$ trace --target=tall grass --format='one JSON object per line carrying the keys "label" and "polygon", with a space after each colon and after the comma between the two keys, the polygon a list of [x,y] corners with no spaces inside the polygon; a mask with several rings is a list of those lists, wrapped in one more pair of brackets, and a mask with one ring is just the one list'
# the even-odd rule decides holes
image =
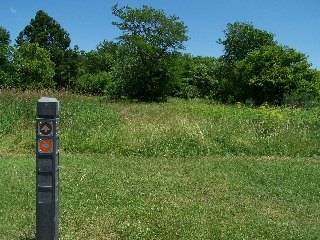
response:
{"label": "tall grass", "polygon": [[80,96],[66,93],[29,93],[6,91],[0,91],[0,151],[7,152],[33,152],[35,148],[35,135],[36,101],[45,94],[59,99],[61,103],[61,150],[66,152],[95,153],[107,153],[119,155],[160,156],[199,156],[222,155],[271,156],[310,156],[319,155],[320,151],[318,145],[320,138],[319,107],[307,110],[270,107],[266,105],[259,108],[250,108],[240,104],[234,105],[222,105],[199,100],[190,100],[172,99],[166,103],[156,103],[152,104],[120,102],[114,103],[101,98]]}

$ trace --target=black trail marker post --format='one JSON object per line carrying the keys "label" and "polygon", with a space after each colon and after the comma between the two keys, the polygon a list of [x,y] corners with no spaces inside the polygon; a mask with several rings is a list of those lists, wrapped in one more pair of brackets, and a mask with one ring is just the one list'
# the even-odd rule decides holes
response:
{"label": "black trail marker post", "polygon": [[59,127],[60,103],[56,98],[40,98],[37,103],[37,121],[36,154],[36,240],[58,240],[59,230],[59,134],[60,136]]}

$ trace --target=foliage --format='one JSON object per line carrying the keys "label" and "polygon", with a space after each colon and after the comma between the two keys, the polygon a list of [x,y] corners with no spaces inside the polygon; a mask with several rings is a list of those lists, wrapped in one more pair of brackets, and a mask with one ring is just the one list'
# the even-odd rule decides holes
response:
{"label": "foliage", "polygon": [[291,108],[296,109],[296,108],[309,109],[319,106],[320,101],[319,94],[312,93],[308,92],[292,92],[294,93],[286,94],[284,97],[284,98],[282,102],[282,106]]}
{"label": "foliage", "polygon": [[224,63],[218,76],[219,85],[216,96],[223,101],[239,102],[245,102],[250,101],[259,106],[265,102],[277,105],[281,104],[285,96],[295,93],[305,92],[319,97],[320,81],[316,70],[310,69],[311,65],[307,60],[307,56],[289,47],[279,45],[273,40],[274,34],[254,28],[252,24],[235,22],[237,23],[227,25],[228,29],[224,31],[226,35],[226,39],[223,42],[220,38],[218,42],[225,46],[225,55],[220,58],[220,61]]}
{"label": "foliage", "polygon": [[[77,92],[95,94],[104,94],[114,99],[131,99],[147,102],[154,102],[166,101],[169,96],[188,98],[202,98],[231,103],[240,102],[258,106],[266,102],[276,105],[284,104],[288,106],[303,106],[308,107],[316,105],[320,95],[320,72],[310,68],[311,64],[307,60],[307,56],[287,46],[278,45],[274,38],[274,34],[254,27],[252,23],[244,22],[229,23],[224,31],[225,38],[216,41],[224,46],[224,55],[217,59],[213,57],[194,57],[188,54],[183,54],[178,51],[185,49],[184,42],[188,40],[187,33],[187,26],[174,15],[168,16],[163,11],[147,6],[140,8],[132,8],[128,6],[120,8],[116,4],[111,11],[120,20],[112,23],[119,28],[122,32],[115,42],[105,40],[97,45],[96,49],[88,52],[81,51],[77,45],[70,49],[70,35],[61,27],[59,23],[42,10],[38,11],[35,17],[20,33],[16,41],[17,45],[10,47],[10,33],[0,26],[0,88],[20,87],[25,88],[43,88],[39,82],[47,76],[46,86],[72,90]],[[48,60],[43,61],[44,70],[36,70],[42,58],[46,59],[47,54],[39,48],[46,50],[49,54],[50,59],[54,64],[53,85],[52,80],[51,64]],[[37,50],[30,50],[31,55],[27,58],[26,54],[32,47],[23,43],[38,43]],[[38,57],[33,53],[38,51],[42,52]],[[24,65],[25,60],[28,64]]]}
{"label": "foliage", "polygon": [[96,46],[96,51],[99,53],[103,53],[107,54],[116,55],[118,52],[120,47],[118,43],[111,41],[104,40],[103,42],[99,43],[97,47]]}
{"label": "foliage", "polygon": [[45,49],[50,52],[50,58],[55,64],[55,73],[54,80],[58,87],[68,87],[70,83],[69,77],[73,74],[65,71],[69,68],[70,61],[69,63],[70,52],[66,52],[70,46],[71,40],[68,33],[63,29],[59,23],[42,10],[39,10],[36,14],[35,18],[31,20],[30,24],[25,27],[23,31],[20,32],[16,40],[17,45],[20,46],[25,42],[38,43],[40,47]]}
{"label": "foliage", "polygon": [[214,98],[217,91],[218,83],[217,76],[220,63],[217,59],[210,57],[193,57],[189,55],[185,55],[183,58],[184,64],[184,72],[182,76],[182,82],[180,87],[181,89],[179,93],[179,97],[190,98]]}
{"label": "foliage", "polygon": [[[117,5],[115,5],[112,10],[114,15],[120,18],[122,22],[114,22],[112,23],[125,33],[118,38],[124,45],[128,46],[131,50],[139,53],[142,61],[149,57],[159,58],[159,56],[168,52],[173,52],[180,49],[184,49],[183,42],[188,40],[188,38],[185,34],[187,33],[187,28],[183,22],[179,22],[179,17],[175,16],[166,16],[162,10],[158,10],[148,6],[144,5],[142,9],[133,9],[128,6],[119,9]],[[152,55],[156,53],[158,55]]]}
{"label": "foliage", "polygon": [[39,47],[38,43],[25,42],[15,51],[14,58],[14,62],[18,76],[14,84],[17,87],[33,89],[50,88],[54,88],[55,84],[53,80],[54,72],[54,68],[55,64],[50,60],[50,55],[48,51],[44,49]]}
{"label": "foliage", "polygon": [[10,33],[4,28],[0,26],[0,88],[3,87],[10,87],[10,83],[14,77],[13,78],[14,72],[12,61],[11,63],[13,53],[13,49],[10,45],[11,40],[10,39]]}
{"label": "foliage", "polygon": [[0,26],[0,42],[1,46],[8,46],[10,43],[11,42],[10,37],[10,33],[4,28]]}
{"label": "foliage", "polygon": [[43,48],[47,50],[52,54],[57,50],[65,51],[70,45],[71,40],[68,33],[61,27],[59,23],[42,10],[39,10],[36,14],[35,18],[31,20],[30,24],[25,27],[23,31],[20,32],[16,40],[17,45],[20,46],[25,42],[38,43],[39,47]]}
{"label": "foliage", "polygon": [[[123,31],[123,35],[119,37],[120,43],[123,47],[118,57],[122,64],[116,64],[119,69],[115,69],[117,78],[120,84],[121,94],[129,98],[138,99],[144,101],[154,101],[163,100],[168,94],[174,78],[171,71],[174,67],[174,63],[173,59],[176,51],[184,48],[183,42],[189,39],[186,35],[187,29],[183,22],[178,22],[179,18],[175,16],[166,16],[164,12],[145,5],[142,9],[133,9],[127,6],[119,9],[117,5],[113,7],[113,14],[120,18],[121,22],[113,22],[119,29]],[[127,63],[131,64],[124,67]]]}
{"label": "foliage", "polygon": [[172,91],[173,92],[176,86],[177,75],[176,63],[177,63],[175,54],[170,54],[164,59],[158,60],[157,66],[154,67],[159,69],[157,71],[154,69],[151,70],[146,66],[142,64],[139,57],[135,55],[127,55],[123,51],[121,55],[115,62],[111,72],[112,77],[114,84],[113,92],[110,92],[112,98],[120,98],[133,99],[148,102],[154,102],[165,101]]}
{"label": "foliage", "polygon": [[259,105],[265,102],[273,103],[279,105],[282,101],[285,95],[294,92],[308,92],[316,94],[319,89],[319,80],[314,70],[309,69],[311,65],[307,62],[305,54],[300,53],[291,48],[283,46],[266,46],[257,51],[250,52],[248,56],[237,64],[237,77],[236,87],[241,90],[240,94],[236,97],[239,101],[243,101],[246,99],[251,99]]}
{"label": "foliage", "polygon": [[11,41],[10,40],[10,33],[4,28],[0,26],[0,69],[2,70],[7,63],[8,62],[9,46]]}
{"label": "foliage", "polygon": [[232,24],[231,23],[227,24],[227,28],[228,29],[224,30],[225,36],[225,40],[219,39],[217,42],[220,44],[224,45],[224,51],[225,53],[223,57],[225,60],[230,61],[230,60],[235,61],[243,60],[250,52],[260,50],[264,46],[273,46],[277,44],[274,40],[274,34],[255,28],[251,23],[243,22],[236,22]]}
{"label": "foliage", "polygon": [[74,82],[81,76],[85,73],[85,67],[87,64],[84,51],[80,51],[78,46],[77,45],[72,49],[68,49],[64,52],[62,56],[63,60],[60,65],[56,68],[56,74],[60,75],[57,77],[56,75],[55,79],[59,78],[60,79],[61,79],[60,83],[64,82],[63,83],[63,85],[58,85],[59,87],[63,87],[72,89],[74,86]]}
{"label": "foliage", "polygon": [[98,72],[100,73],[92,74],[85,74],[78,79],[76,81],[74,85],[75,90],[78,92],[83,93],[100,95],[105,94],[106,90],[107,91],[111,84],[111,77],[109,73],[107,72]]}
{"label": "foliage", "polygon": [[108,53],[97,51],[90,51],[84,55],[85,67],[85,71],[88,73],[92,74],[96,74],[100,72],[110,72],[112,67],[114,64],[114,55]]}

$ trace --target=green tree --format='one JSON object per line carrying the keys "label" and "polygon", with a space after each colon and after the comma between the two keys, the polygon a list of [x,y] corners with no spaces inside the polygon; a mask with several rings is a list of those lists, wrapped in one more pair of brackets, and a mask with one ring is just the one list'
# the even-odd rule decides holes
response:
{"label": "green tree", "polygon": [[36,43],[24,42],[15,52],[14,57],[14,61],[18,75],[18,78],[14,84],[18,87],[31,89],[54,88],[55,84],[53,80],[54,72],[54,63],[50,59],[50,55],[48,51],[42,48]]}
{"label": "green tree", "polygon": [[4,28],[0,26],[0,44],[6,46],[8,46],[10,43],[11,42],[10,37],[10,33]]}
{"label": "green tree", "polygon": [[227,25],[227,29],[224,31],[225,35],[225,40],[219,39],[217,42],[224,45],[224,55],[219,59],[223,63],[217,76],[219,82],[216,95],[222,100],[231,102],[238,101],[244,102],[251,101],[258,105],[267,102],[275,104],[281,104],[285,96],[289,95],[294,92],[303,92],[313,94],[318,94],[319,90],[319,80],[315,71],[311,70],[306,56],[289,47],[278,45],[274,38],[274,34],[262,30],[256,29],[251,23],[237,23]]}
{"label": "green tree", "polygon": [[113,66],[118,54],[120,46],[116,43],[108,41],[104,41],[98,45],[95,50],[93,50],[85,54],[86,69],[86,73],[90,73],[94,74],[102,72],[110,72]]}
{"label": "green tree", "polygon": [[189,55],[186,55],[183,57],[185,65],[184,63],[185,70],[182,77],[182,81],[180,93],[182,97],[187,98],[213,98],[217,90],[218,83],[217,78],[220,62],[216,58],[212,57],[203,57],[199,56],[197,57],[193,57]]}
{"label": "green tree", "polygon": [[294,92],[303,92],[313,94],[317,94],[319,90],[319,80],[315,70],[310,69],[311,65],[307,60],[307,56],[306,55],[286,46],[274,45],[276,46],[265,46],[258,50],[253,51],[249,53],[246,58],[238,62],[236,69],[237,73],[237,88],[238,90],[235,97],[240,101],[244,101],[248,99],[253,100],[257,105],[266,102],[280,105],[285,95],[291,94]]}
{"label": "green tree", "polygon": [[99,95],[105,94],[106,91],[109,91],[110,86],[112,85],[111,78],[110,74],[107,72],[98,72],[100,73],[90,74],[85,74],[80,77],[75,83],[74,87],[77,92],[82,93],[90,94]]}
{"label": "green tree", "polygon": [[61,79],[60,83],[62,83],[57,87],[62,87],[73,88],[76,80],[84,74],[86,73],[86,65],[85,52],[79,49],[80,48],[76,45],[73,49],[67,49],[63,54],[63,60],[60,64],[55,70],[56,74],[55,77],[58,74],[59,79]]}
{"label": "green tree", "polygon": [[119,47],[115,42],[104,41],[98,45],[96,49],[86,53],[82,53],[83,59],[83,74],[79,77],[78,77],[74,83],[74,88],[77,92],[101,95],[107,93],[110,95],[114,95],[113,93],[111,94],[110,89],[115,89],[109,86],[113,86],[110,73],[112,68],[114,67],[114,63],[117,56],[118,49]]}
{"label": "green tree", "polygon": [[10,34],[5,28],[1,27],[0,28],[0,87],[10,87],[10,83],[13,77],[14,69],[13,71],[12,58],[12,53],[13,49],[10,45],[11,40],[10,39]]}
{"label": "green tree", "polygon": [[113,14],[120,18],[120,22],[113,22],[119,29],[123,31],[123,35],[118,38],[119,42],[122,47],[117,56],[121,63],[116,64],[117,67],[113,73],[119,81],[116,83],[119,95],[144,101],[156,101],[163,100],[170,92],[174,79],[174,60],[176,56],[176,50],[184,49],[183,42],[188,40],[187,34],[187,27],[175,16],[168,16],[161,10],[157,10],[151,7],[144,5],[142,9],[134,9],[127,6],[120,9],[117,5],[112,8]]}
{"label": "green tree", "polygon": [[70,55],[70,52],[66,52],[70,46],[71,40],[68,33],[63,29],[59,23],[42,10],[39,10],[36,14],[35,18],[31,20],[30,24],[25,27],[23,31],[20,32],[16,40],[17,45],[20,46],[25,42],[38,43],[40,47],[45,49],[50,52],[50,58],[55,64],[55,74],[54,79],[58,86],[59,87],[65,87],[69,85],[70,81],[70,73],[64,71],[69,68],[67,67]]}
{"label": "green tree", "polygon": [[277,44],[274,40],[274,34],[255,28],[251,23],[243,22],[236,22],[232,24],[231,23],[227,24],[227,28],[228,29],[224,30],[225,38],[224,40],[220,39],[217,42],[220,44],[224,45],[224,53],[223,58],[228,61],[233,60],[237,61],[242,60],[252,51],[256,51],[261,49],[261,47],[266,46],[273,46]]}
{"label": "green tree", "polygon": [[101,44],[100,42],[96,48],[96,51],[100,53],[107,53],[112,55],[116,55],[119,51],[120,46],[116,42],[104,40]]}
{"label": "green tree", "polygon": [[16,40],[17,45],[20,46],[25,42],[38,43],[39,47],[43,48],[47,50],[52,54],[54,54],[56,50],[60,50],[64,51],[70,47],[71,40],[68,33],[63,29],[59,23],[42,10],[39,10],[36,14],[35,18],[31,20],[30,24],[25,27],[23,31],[20,32]]}
{"label": "green tree", "polygon": [[85,66],[86,70],[87,73],[94,74],[102,72],[108,72],[110,71],[112,66],[113,66],[114,56],[108,53],[99,52],[95,51],[91,51],[87,53],[84,55],[86,64]]}

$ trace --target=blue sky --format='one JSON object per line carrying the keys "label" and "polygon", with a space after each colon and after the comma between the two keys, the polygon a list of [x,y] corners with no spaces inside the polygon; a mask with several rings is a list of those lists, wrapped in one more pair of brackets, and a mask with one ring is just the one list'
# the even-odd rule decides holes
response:
{"label": "blue sky", "polygon": [[308,55],[314,68],[320,69],[320,0],[89,0],[15,0],[0,0],[0,25],[10,32],[13,44],[18,35],[35,15],[38,10],[43,10],[56,20],[69,33],[72,40],[72,46],[79,45],[80,49],[87,51],[93,50],[97,45],[105,39],[111,41],[122,34],[111,22],[118,20],[111,12],[111,7],[117,3],[121,6],[127,5],[140,8],[143,4],[152,6],[157,9],[163,9],[166,14],[179,16],[188,28],[188,35],[191,39],[185,44],[187,48],[185,52],[190,53],[195,56],[200,55],[218,57],[222,55],[223,46],[215,42],[220,38],[224,38],[223,31],[228,23],[241,22],[251,22],[256,28],[274,33],[279,44],[286,45]]}

